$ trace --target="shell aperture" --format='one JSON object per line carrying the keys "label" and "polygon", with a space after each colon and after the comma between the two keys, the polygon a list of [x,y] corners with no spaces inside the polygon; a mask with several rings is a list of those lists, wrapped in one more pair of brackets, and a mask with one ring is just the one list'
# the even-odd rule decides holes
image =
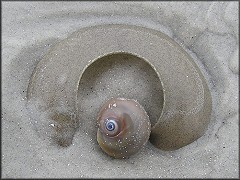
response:
{"label": "shell aperture", "polygon": [[120,98],[112,98],[105,103],[101,109],[98,115],[97,120],[99,128],[97,132],[97,140],[100,146],[104,152],[113,157],[118,158],[125,158],[130,156],[138,152],[141,148],[148,140],[150,135],[151,127],[150,121],[148,115],[144,109],[137,101],[128,99]]}

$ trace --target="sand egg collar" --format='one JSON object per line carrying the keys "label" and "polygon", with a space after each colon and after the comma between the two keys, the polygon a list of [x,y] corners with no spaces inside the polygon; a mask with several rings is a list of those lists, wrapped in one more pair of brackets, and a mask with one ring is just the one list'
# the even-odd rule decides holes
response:
{"label": "sand egg collar", "polygon": [[[212,101],[210,92],[205,79],[199,68],[195,63],[190,55],[186,53],[184,49],[166,35],[158,31],[138,26],[117,24],[107,24],[83,28],[57,44],[44,56],[35,69],[28,87],[27,101],[33,105],[40,112],[50,111],[45,118],[49,119],[49,122],[54,122],[55,126],[51,129],[52,133],[49,138],[53,139],[59,145],[68,147],[71,143],[75,132],[79,126],[79,119],[80,113],[76,105],[79,82],[85,70],[94,62],[100,58],[112,54],[130,54],[138,57],[144,60],[152,67],[159,77],[163,91],[164,102],[163,107],[158,109],[161,113],[157,123],[151,125],[151,120],[142,106],[135,100],[129,99],[122,97],[109,99],[102,107],[97,118],[98,127],[97,138],[99,144],[106,153],[116,158],[124,158],[134,154],[139,151],[149,138],[151,143],[158,148],[164,150],[175,150],[184,146],[194,141],[203,135],[209,123],[212,109]],[[65,78],[60,82],[56,81],[56,77],[63,74]],[[109,110],[109,104],[117,104],[117,107],[112,106]],[[111,134],[117,139],[109,138]]]}

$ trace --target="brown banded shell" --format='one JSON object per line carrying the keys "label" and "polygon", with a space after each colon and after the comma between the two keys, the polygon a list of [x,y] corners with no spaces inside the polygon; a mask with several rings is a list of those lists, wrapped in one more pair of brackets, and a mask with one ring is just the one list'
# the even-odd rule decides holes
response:
{"label": "brown banded shell", "polygon": [[143,145],[148,141],[150,134],[151,130],[151,126],[149,118],[145,110],[139,103],[134,100],[127,99],[121,98],[112,98],[105,103],[102,107],[98,115],[97,119],[98,127],[97,136],[97,140],[100,146],[104,152],[113,157],[118,158],[125,158],[130,156],[138,152]]}

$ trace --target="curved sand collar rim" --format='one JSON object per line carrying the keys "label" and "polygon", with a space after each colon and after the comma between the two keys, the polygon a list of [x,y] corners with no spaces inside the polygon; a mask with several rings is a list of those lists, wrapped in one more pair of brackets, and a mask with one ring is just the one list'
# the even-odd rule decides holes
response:
{"label": "curved sand collar rim", "polygon": [[[116,25],[101,25],[84,28],[79,31],[74,33],[66,39],[57,44],[39,63],[36,68],[28,88],[28,100],[35,99],[37,103],[41,102],[38,107],[41,112],[51,108],[54,113],[67,115],[69,123],[60,122],[54,118],[56,125],[51,131],[55,131],[51,137],[57,139],[58,142],[63,142],[67,145],[71,144],[74,133],[78,125],[79,112],[76,104],[78,96],[79,83],[84,72],[91,64],[100,58],[112,54],[131,54],[144,60],[152,67],[159,77],[163,90],[163,95],[164,99],[163,108],[158,108],[161,113],[159,120],[152,128],[150,140],[157,147],[164,150],[173,150],[184,146],[192,142],[203,135],[210,120],[211,110],[211,96],[204,78],[198,67],[189,55],[179,45],[166,35],[158,31],[136,26],[114,24]],[[64,74],[64,80],[60,81],[56,81],[56,77],[60,74]],[[69,135],[63,135],[67,130]],[[59,108],[64,110],[60,112]]]}

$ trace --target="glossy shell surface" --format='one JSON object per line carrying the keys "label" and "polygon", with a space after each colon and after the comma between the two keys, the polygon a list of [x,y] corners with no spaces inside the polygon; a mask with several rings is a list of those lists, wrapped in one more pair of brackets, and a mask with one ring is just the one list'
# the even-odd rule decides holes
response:
{"label": "glossy shell surface", "polygon": [[151,130],[151,126],[149,118],[145,110],[137,101],[128,99],[120,98],[112,98],[104,104],[99,113],[97,120],[98,124],[97,139],[98,142],[101,147],[107,154],[116,158],[125,158],[130,156],[136,153],[140,150],[143,145],[145,145],[149,138]]}

